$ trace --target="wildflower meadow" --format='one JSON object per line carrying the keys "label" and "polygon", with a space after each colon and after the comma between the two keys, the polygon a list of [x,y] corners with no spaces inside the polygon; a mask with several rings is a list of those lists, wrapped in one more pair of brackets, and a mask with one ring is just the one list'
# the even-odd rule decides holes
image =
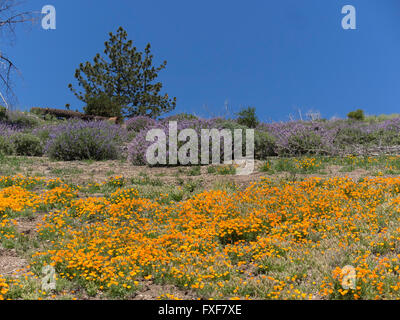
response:
{"label": "wildflower meadow", "polygon": [[[42,4],[29,0],[0,0],[0,300],[99,300],[89,313],[108,311],[113,318],[121,308],[110,304],[107,300],[124,300],[130,316],[137,317],[142,310],[148,319],[251,319],[271,314],[267,300],[273,300],[283,317],[288,310],[299,316],[299,304],[289,309],[275,300],[400,300],[400,181],[399,44],[398,39],[399,1],[291,1],[201,1],[50,1]],[[77,310],[46,302],[40,316]],[[1,306],[10,305],[15,314],[15,304],[1,301]],[[136,304],[132,300],[152,300]]]}

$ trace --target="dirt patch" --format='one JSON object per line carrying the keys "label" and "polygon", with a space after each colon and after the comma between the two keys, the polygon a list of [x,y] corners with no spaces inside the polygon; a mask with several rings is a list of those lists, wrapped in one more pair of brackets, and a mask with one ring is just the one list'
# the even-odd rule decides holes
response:
{"label": "dirt patch", "polygon": [[167,295],[171,295],[176,298],[186,300],[193,300],[198,299],[196,295],[188,290],[189,291],[183,291],[173,285],[158,285],[151,282],[143,283],[142,282],[143,290],[137,293],[131,300],[155,300],[164,294],[164,299],[168,299]]}
{"label": "dirt patch", "polygon": [[26,218],[17,218],[17,224],[16,228],[18,233],[31,237],[35,236],[37,232],[37,227],[40,222],[42,222],[42,217],[43,219],[44,214],[39,214],[41,215],[35,215],[34,217]]}
{"label": "dirt patch", "polygon": [[109,177],[121,176],[127,179],[142,179],[146,177],[153,180],[157,180],[166,186],[178,186],[191,181],[201,181],[201,187],[208,190],[231,184],[238,189],[242,189],[247,187],[254,182],[260,181],[261,177],[267,177],[273,180],[298,179],[304,179],[310,177],[315,177],[328,178],[333,176],[340,177],[348,177],[356,181],[360,178],[368,176],[371,172],[359,168],[349,172],[342,171],[343,166],[337,165],[328,165],[321,173],[305,174],[297,173],[293,175],[288,172],[277,172],[271,175],[261,171],[261,167],[265,164],[265,161],[255,160],[255,167],[253,173],[243,176],[232,174],[221,175],[208,172],[209,166],[200,166],[200,173],[193,173],[193,166],[161,167],[135,166],[126,161],[115,160],[91,162],[89,161],[60,161],[54,162],[47,158],[37,158],[31,157],[32,162],[21,165],[22,173],[30,172],[30,175],[40,175],[49,178],[60,178],[67,182],[75,184],[100,183],[106,181]]}
{"label": "dirt patch", "polygon": [[66,181],[76,184],[90,183],[95,182],[100,183],[112,176],[122,176],[128,179],[140,177],[145,175],[152,179],[157,179],[166,184],[177,184],[177,178],[182,178],[195,180],[202,179],[205,183],[204,187],[212,187],[217,182],[234,182],[239,186],[243,185],[245,186],[252,182],[257,180],[265,174],[259,171],[260,166],[265,162],[261,161],[255,161],[255,169],[253,173],[247,176],[239,176],[234,174],[222,175],[218,175],[207,172],[207,166],[202,166],[200,170],[200,175],[192,175],[191,172],[192,167],[159,167],[135,166],[125,161],[112,160],[108,161],[87,162],[83,161],[75,161],[71,162],[61,161],[53,162],[46,158],[38,158],[33,164],[26,164],[21,166],[22,173],[30,172],[30,175],[37,175],[44,176],[48,178],[60,178]]}
{"label": "dirt patch", "polygon": [[327,168],[328,175],[331,177],[333,176],[336,177],[348,177],[354,180],[357,180],[370,174],[370,172],[364,169],[360,169],[360,168],[354,170],[350,172],[345,172],[340,170],[344,167],[337,165],[332,165]]}
{"label": "dirt patch", "polygon": [[[18,255],[15,249],[5,249],[0,243],[0,275],[12,276],[24,274],[24,271],[28,265],[28,261]],[[43,215],[39,215],[29,218],[17,218],[17,224],[16,228],[18,233],[22,234],[30,238],[34,238],[36,236],[38,223],[41,221]]]}
{"label": "dirt patch", "polygon": [[27,266],[27,262],[26,260],[19,257],[14,249],[9,250],[4,248],[0,246],[0,274],[2,275],[9,276],[19,274],[22,268],[23,269]]}

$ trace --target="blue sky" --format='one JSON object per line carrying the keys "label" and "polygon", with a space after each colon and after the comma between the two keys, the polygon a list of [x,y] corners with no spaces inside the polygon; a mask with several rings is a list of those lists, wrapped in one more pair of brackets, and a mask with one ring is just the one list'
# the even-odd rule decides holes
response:
{"label": "blue sky", "polygon": [[[102,52],[109,32],[123,26],[140,51],[150,41],[156,61],[168,60],[167,68],[159,75],[165,91],[179,100],[175,112],[190,112],[205,116],[223,115],[226,101],[232,114],[242,107],[255,106],[260,120],[287,120],[289,114],[297,115],[298,107],[304,112],[310,109],[319,110],[324,117],[344,116],[353,109],[361,108],[370,114],[400,112],[400,0],[240,0],[204,0],[200,1],[166,0],[80,0],[27,0],[25,7],[40,11],[43,5],[53,4],[57,11],[57,30],[42,30],[40,23],[30,28],[19,28],[15,45],[1,49],[13,57],[23,76],[15,79],[15,89],[20,110],[35,106],[61,108],[70,103],[72,109],[81,109],[83,105],[68,89],[68,82],[75,85],[74,72],[81,62],[91,60],[97,52]],[[357,30],[342,30],[342,6],[352,4],[357,9]]]}

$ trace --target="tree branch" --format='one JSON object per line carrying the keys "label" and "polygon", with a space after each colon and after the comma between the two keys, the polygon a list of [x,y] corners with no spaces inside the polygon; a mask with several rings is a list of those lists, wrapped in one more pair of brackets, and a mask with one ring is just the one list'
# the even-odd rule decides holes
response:
{"label": "tree branch", "polygon": [[[32,12],[28,11],[18,12],[18,7],[23,3],[15,0],[0,0],[0,34],[2,35],[1,40],[6,40],[4,39],[12,40],[15,35],[15,29],[17,25],[22,24],[29,22],[33,23],[36,19],[33,15],[37,12]],[[14,62],[2,52],[0,50],[0,89],[5,87],[6,95],[10,94],[13,95],[11,84],[11,77],[13,73],[18,70]]]}

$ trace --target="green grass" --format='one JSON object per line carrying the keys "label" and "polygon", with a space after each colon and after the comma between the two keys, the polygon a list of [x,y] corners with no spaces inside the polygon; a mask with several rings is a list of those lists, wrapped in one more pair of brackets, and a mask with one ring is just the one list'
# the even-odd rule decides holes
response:
{"label": "green grass", "polygon": [[68,175],[74,175],[83,174],[84,172],[84,170],[83,169],[75,168],[54,168],[50,170],[50,172],[51,174],[62,177]]}
{"label": "green grass", "polygon": [[235,175],[236,173],[236,168],[232,165],[217,165],[213,166],[209,166],[206,171],[210,174],[219,175]]}

